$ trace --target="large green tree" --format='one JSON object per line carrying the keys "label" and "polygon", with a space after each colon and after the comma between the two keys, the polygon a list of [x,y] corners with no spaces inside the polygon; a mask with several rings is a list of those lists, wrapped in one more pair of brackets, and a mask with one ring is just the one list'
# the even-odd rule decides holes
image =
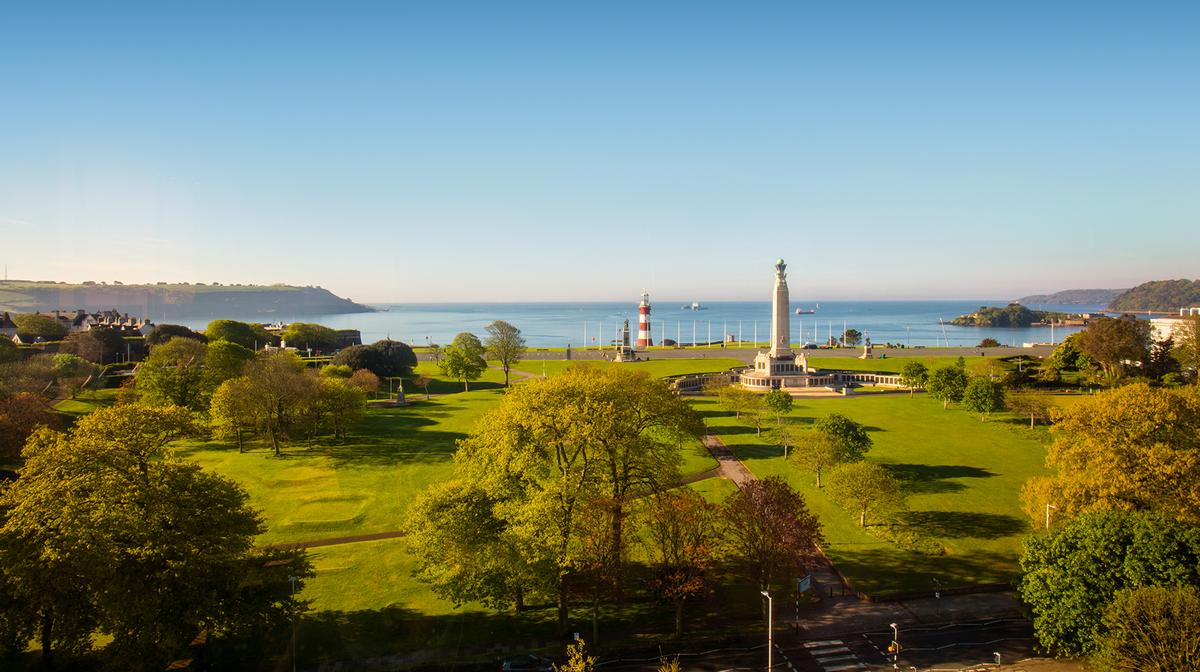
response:
{"label": "large green tree", "polygon": [[252,539],[264,529],[259,516],[248,506],[248,495],[234,482],[172,457],[167,443],[192,431],[191,414],[184,408],[125,405],[98,410],[79,420],[69,435],[43,431],[28,442],[19,478],[0,489],[0,542],[6,586],[27,612],[35,614],[44,656],[48,658],[57,647],[68,653],[88,650],[94,633],[113,638],[106,652],[120,669],[158,669],[183,650],[203,627],[214,633],[234,626],[236,606],[244,600],[244,580],[256,562]]}
{"label": "large green tree", "polygon": [[58,320],[36,313],[26,313],[24,314],[12,314],[12,320],[17,326],[17,334],[24,342],[31,342],[36,340],[51,341],[60,340],[66,336],[69,330],[67,326]]}
{"label": "large green tree", "polygon": [[827,491],[831,499],[840,505],[858,515],[860,527],[866,527],[868,514],[873,513],[880,515],[900,509],[904,507],[904,494],[898,481],[879,465],[871,462],[859,462],[836,466],[829,475]]}
{"label": "large green tree", "polygon": [[486,350],[480,340],[474,334],[463,332],[455,336],[451,344],[445,348],[438,366],[444,374],[462,382],[465,390],[469,390],[469,381],[478,379],[487,368],[487,363],[485,359]]}
{"label": "large green tree", "polygon": [[[677,480],[680,445],[684,437],[698,435],[702,428],[695,411],[660,381],[639,372],[616,368],[575,367],[556,377],[517,386],[480,420],[472,434],[462,442],[454,460],[460,479],[497,500],[491,508],[511,546],[519,551],[523,564],[545,568],[542,573],[558,604],[560,628],[567,629],[571,579],[581,566],[592,563],[601,547],[595,541],[600,539],[615,564],[625,555],[627,506],[636,496],[669,487]],[[604,511],[608,527],[601,536],[584,524],[585,511]],[[520,583],[516,574],[505,580]]]}
{"label": "large green tree", "polygon": [[934,369],[930,375],[926,387],[928,393],[935,398],[943,402],[943,409],[947,408],[950,403],[956,403],[962,400],[968,383],[968,375],[961,366],[949,365]]}
{"label": "large green tree", "polygon": [[1059,412],[1051,431],[1055,438],[1047,451],[1046,464],[1051,474],[1028,481],[1022,493],[1023,508],[1035,523],[1042,521],[1047,503],[1058,507],[1057,517],[1071,516],[1081,512],[1110,509],[1160,511],[1193,524],[1200,524],[1200,397],[1192,387],[1176,390],[1153,388],[1145,384],[1131,384],[1086,398]]}
{"label": "large green tree", "polygon": [[1005,408],[1005,395],[1003,386],[987,377],[979,376],[970,380],[963,393],[962,404],[966,409],[980,414],[980,420],[984,421],[990,413],[1001,411]]}
{"label": "large green tree", "polygon": [[208,398],[203,384],[207,346],[199,340],[178,337],[153,349],[148,357],[137,367],[136,378],[137,388],[146,402],[155,405],[174,405],[198,410],[207,406]]}
{"label": "large green tree", "polygon": [[1200,586],[1200,529],[1182,524],[1169,517],[1149,512],[1117,511],[1100,511],[1079,515],[1050,535],[1035,535],[1027,538],[1020,563],[1022,575],[1019,591],[1022,601],[1032,610],[1035,633],[1042,647],[1057,655],[1072,656],[1094,651],[1102,629],[1103,612],[1122,589],[1144,586]]}
{"label": "large green tree", "polygon": [[63,341],[60,351],[76,355],[97,364],[103,364],[124,361],[129,354],[126,341],[120,332],[109,329],[96,327],[84,332],[70,333]]}
{"label": "large green tree", "polygon": [[257,350],[269,345],[278,345],[280,339],[260,325],[231,320],[222,319],[210,322],[205,331],[205,336],[211,341],[223,339],[252,350]]}
{"label": "large green tree", "polygon": [[526,342],[519,329],[508,322],[497,320],[488,325],[486,329],[488,333],[483,342],[487,352],[487,356],[499,362],[505,374],[505,387],[509,385],[509,377],[512,366],[518,363],[525,354],[527,350]]}
{"label": "large green tree", "polygon": [[287,325],[280,335],[281,339],[291,347],[329,352],[336,349],[338,344],[337,331],[319,324],[311,323],[296,322]]}
{"label": "large green tree", "polygon": [[909,361],[904,364],[901,373],[901,382],[910,389],[910,398],[916,389],[924,388],[927,383],[929,376],[928,368],[923,363],[916,361]]}
{"label": "large green tree", "polygon": [[351,346],[340,351],[332,360],[332,364],[349,366],[352,371],[363,369],[369,370],[380,378],[402,377],[411,375],[413,367],[417,364],[416,355],[409,345],[402,342],[386,339],[367,345]]}

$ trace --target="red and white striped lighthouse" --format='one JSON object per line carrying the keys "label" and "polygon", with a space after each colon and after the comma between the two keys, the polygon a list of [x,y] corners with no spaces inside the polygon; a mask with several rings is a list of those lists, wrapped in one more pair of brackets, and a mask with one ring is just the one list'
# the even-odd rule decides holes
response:
{"label": "red and white striped lighthouse", "polygon": [[650,321],[650,315],[651,307],[648,294],[644,289],[639,306],[639,329],[636,347],[640,349],[649,347],[653,345]]}

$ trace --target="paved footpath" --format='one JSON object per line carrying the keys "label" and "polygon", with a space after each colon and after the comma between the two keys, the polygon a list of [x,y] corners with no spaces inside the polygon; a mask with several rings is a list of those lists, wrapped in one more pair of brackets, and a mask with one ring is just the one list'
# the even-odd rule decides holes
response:
{"label": "paved footpath", "polygon": [[[845,585],[830,563],[826,560],[811,568],[817,594],[821,596],[821,604],[817,609],[804,612],[798,624],[806,637],[820,637],[880,628],[888,629],[890,623],[915,624],[943,623],[986,618],[1003,619],[1023,617],[1022,611],[1010,593],[994,593],[949,596],[877,603],[863,601]],[[719,474],[741,487],[757,478],[717,436],[705,435],[703,443],[719,464]]]}

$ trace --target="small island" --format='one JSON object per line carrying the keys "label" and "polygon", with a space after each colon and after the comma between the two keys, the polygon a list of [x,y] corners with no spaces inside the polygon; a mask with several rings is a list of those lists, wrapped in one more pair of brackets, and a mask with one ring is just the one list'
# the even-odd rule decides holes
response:
{"label": "small island", "polygon": [[1066,320],[1074,316],[1068,313],[1036,310],[1032,310],[1018,303],[1012,303],[1004,307],[988,307],[984,306],[974,313],[962,315],[952,320],[951,324],[958,326],[987,327],[1025,327],[1036,326]]}

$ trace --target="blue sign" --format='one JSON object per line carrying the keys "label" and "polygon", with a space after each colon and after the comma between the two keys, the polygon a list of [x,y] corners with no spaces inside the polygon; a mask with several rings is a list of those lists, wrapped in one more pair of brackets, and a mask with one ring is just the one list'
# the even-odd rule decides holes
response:
{"label": "blue sign", "polygon": [[811,575],[807,575],[797,580],[797,591],[800,593],[805,593],[811,589]]}

